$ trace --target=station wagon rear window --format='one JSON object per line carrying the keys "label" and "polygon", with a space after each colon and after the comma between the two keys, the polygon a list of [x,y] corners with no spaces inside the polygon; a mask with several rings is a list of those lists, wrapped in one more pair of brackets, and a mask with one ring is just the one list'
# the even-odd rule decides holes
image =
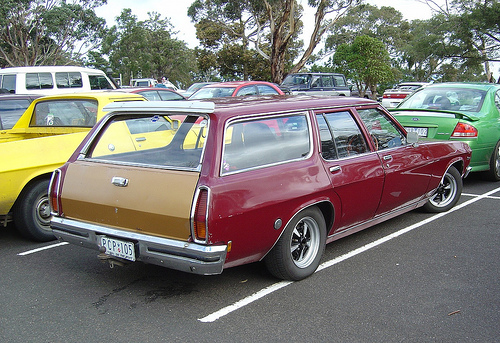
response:
{"label": "station wagon rear window", "polygon": [[87,159],[120,164],[145,165],[164,168],[199,170],[201,158],[208,130],[208,120],[201,116],[195,115],[151,115],[118,116],[112,117],[94,141],[87,155]]}
{"label": "station wagon rear window", "polygon": [[226,127],[224,139],[224,148],[221,175],[225,175],[236,172],[290,161],[305,158],[309,153],[311,148],[310,135],[310,126],[308,121],[306,115],[301,113],[292,115],[269,117],[258,119],[233,121]]}

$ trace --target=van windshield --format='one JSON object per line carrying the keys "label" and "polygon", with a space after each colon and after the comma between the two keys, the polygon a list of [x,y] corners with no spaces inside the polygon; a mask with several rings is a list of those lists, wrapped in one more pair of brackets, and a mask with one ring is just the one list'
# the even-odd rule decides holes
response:
{"label": "van windshield", "polygon": [[290,74],[292,75],[288,75],[282,83],[281,85],[291,87],[291,86],[308,87],[308,83],[309,84],[311,79],[311,75],[309,74]]}

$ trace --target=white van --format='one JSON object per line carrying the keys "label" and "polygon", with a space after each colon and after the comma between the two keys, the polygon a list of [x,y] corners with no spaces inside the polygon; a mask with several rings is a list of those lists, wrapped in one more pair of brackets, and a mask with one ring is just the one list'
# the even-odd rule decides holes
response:
{"label": "white van", "polygon": [[40,94],[45,95],[67,93],[72,93],[82,91],[109,89],[116,89],[115,84],[107,77],[103,71],[95,69],[73,66],[28,66],[26,67],[16,67],[0,69],[0,88],[14,94]]}

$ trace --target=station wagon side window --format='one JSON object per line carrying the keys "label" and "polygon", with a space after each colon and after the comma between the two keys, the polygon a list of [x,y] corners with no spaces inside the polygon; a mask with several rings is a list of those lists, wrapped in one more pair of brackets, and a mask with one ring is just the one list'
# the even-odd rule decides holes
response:
{"label": "station wagon side window", "polygon": [[333,75],[335,86],[340,87],[347,87],[346,82],[344,77],[340,75],[339,76]]}
{"label": "station wagon side window", "polygon": [[51,73],[26,73],[26,89],[51,89],[55,86],[54,85]]}
{"label": "station wagon side window", "polygon": [[81,88],[83,87],[82,80],[82,76],[80,72],[56,72],[55,75],[57,88]]}
{"label": "station wagon side window", "polygon": [[8,90],[11,93],[15,93],[16,87],[16,76],[15,74],[13,75],[6,75],[0,76],[0,88]]}
{"label": "station wagon side window", "polygon": [[377,150],[381,150],[401,146],[406,144],[406,135],[396,126],[394,122],[381,111],[375,108],[369,109],[358,109],[357,111],[369,132]]}
{"label": "station wagon side window", "polygon": [[330,75],[322,75],[321,77],[322,83],[322,87],[328,88],[332,88],[334,86],[332,76]]}
{"label": "station wagon side window", "polygon": [[310,126],[305,113],[234,121],[227,125],[225,131],[221,175],[225,175],[249,169],[283,163],[307,157],[311,151]]}
{"label": "station wagon side window", "polygon": [[364,137],[360,129],[353,118],[350,112],[346,111],[340,111],[342,112],[337,112],[317,114],[317,118],[320,129],[320,133],[322,148],[322,155],[324,159],[329,160],[339,158],[343,158],[360,154],[367,152],[368,148]]}
{"label": "station wagon side window", "polygon": [[107,89],[113,89],[113,87],[109,82],[105,76],[101,75],[88,75],[90,84],[92,90]]}
{"label": "station wagon side window", "polygon": [[96,100],[81,99],[79,100],[69,100],[47,101],[40,102],[35,105],[34,111],[34,115],[30,124],[31,127],[91,127],[96,124],[98,104]]}

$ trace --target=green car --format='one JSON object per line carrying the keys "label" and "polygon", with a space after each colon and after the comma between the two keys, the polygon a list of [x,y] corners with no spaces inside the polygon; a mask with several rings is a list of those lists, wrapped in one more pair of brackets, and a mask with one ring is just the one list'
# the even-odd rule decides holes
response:
{"label": "green car", "polygon": [[488,179],[495,181],[500,181],[500,84],[484,83],[441,83],[427,86],[415,92],[409,96],[391,112],[396,118],[407,130],[416,132],[425,139],[435,140],[458,140],[468,143],[472,151],[472,156],[470,166],[472,172],[484,172]]}

